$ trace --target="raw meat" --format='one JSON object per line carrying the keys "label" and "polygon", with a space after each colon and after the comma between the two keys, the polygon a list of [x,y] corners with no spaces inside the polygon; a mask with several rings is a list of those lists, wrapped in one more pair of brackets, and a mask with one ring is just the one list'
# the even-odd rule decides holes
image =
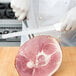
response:
{"label": "raw meat", "polygon": [[62,54],[61,49],[58,43],[55,38],[54,38],[50,36],[40,35],[42,36],[38,36],[33,38],[28,41],[22,46],[20,48],[18,53],[16,57],[15,64],[17,70],[20,76],[50,76],[55,72],[57,71],[61,63],[62,59]]}

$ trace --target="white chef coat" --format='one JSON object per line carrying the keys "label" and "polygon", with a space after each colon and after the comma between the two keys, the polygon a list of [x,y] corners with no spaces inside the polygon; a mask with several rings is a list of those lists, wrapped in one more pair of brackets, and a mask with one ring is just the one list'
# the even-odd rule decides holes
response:
{"label": "white chef coat", "polygon": [[0,0],[0,2],[5,3],[12,1],[10,0]]}
{"label": "white chef coat", "polygon": [[[66,15],[68,11],[72,8],[76,6],[76,0],[29,0],[31,1],[30,4],[30,9],[27,17],[29,18],[28,22],[27,20],[29,28],[33,29],[31,28],[37,28],[43,26],[50,26],[61,21]],[[21,45],[26,41],[28,40],[28,36],[22,36],[21,41]],[[21,26],[23,27],[23,30],[27,30],[26,29],[25,25]],[[50,34],[51,36],[51,33]]]}

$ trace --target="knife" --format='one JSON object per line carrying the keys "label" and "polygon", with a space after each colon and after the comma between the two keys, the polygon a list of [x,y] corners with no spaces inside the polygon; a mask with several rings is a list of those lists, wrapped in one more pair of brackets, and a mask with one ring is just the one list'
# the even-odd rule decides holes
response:
{"label": "knife", "polygon": [[[39,28],[34,28],[34,29],[26,28],[26,30],[25,31],[20,31],[21,32],[9,33],[9,34],[3,34],[2,37],[4,40],[5,38],[15,37],[16,36],[28,35],[28,34],[32,34],[33,33],[33,34],[44,33],[44,32],[48,32],[51,31],[52,32],[52,31],[56,31],[59,32],[59,36],[61,34],[61,32],[59,32],[60,31],[60,27],[61,27],[62,23],[57,23],[51,26],[46,26],[46,27],[39,27]],[[24,25],[26,24],[26,21],[24,22],[23,20],[22,23]],[[58,27],[57,26],[58,26]],[[56,27],[57,27],[57,28]]]}

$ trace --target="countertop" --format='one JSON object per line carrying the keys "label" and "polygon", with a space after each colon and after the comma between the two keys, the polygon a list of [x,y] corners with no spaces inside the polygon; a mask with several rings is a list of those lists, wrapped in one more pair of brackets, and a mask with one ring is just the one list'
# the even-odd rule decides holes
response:
{"label": "countertop", "polygon": [[[19,76],[15,68],[14,63],[15,57],[18,51],[19,47],[0,47],[0,76]],[[76,47],[62,47],[63,57],[62,63],[59,69],[53,76],[76,76]]]}

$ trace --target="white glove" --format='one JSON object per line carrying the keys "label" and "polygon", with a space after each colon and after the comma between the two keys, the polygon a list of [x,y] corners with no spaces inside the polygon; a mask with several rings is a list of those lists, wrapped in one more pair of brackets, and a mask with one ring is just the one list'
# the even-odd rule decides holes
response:
{"label": "white glove", "polygon": [[76,30],[76,7],[74,8],[72,8],[67,14],[62,23],[62,26],[61,29],[62,27],[61,31],[67,31],[72,30]]}
{"label": "white glove", "polygon": [[15,16],[18,17],[18,20],[22,21],[26,16],[29,9],[29,0],[12,0],[11,3],[11,8],[12,6],[14,13],[15,11]]}

